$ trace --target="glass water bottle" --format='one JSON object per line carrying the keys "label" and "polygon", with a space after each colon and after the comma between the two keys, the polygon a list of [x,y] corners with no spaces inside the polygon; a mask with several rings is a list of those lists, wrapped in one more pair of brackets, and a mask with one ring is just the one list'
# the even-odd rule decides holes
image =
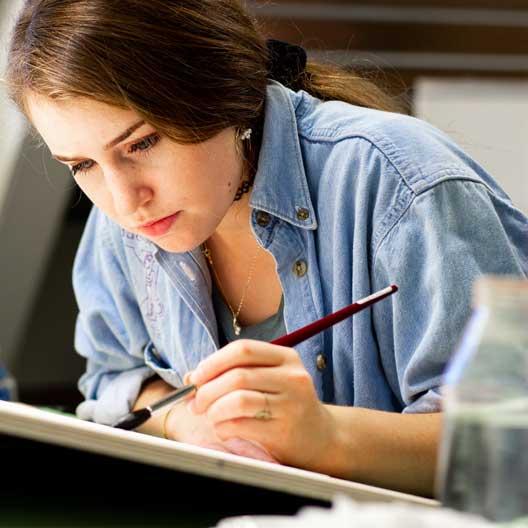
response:
{"label": "glass water bottle", "polygon": [[445,381],[444,428],[440,451],[437,486],[440,499],[446,507],[482,515],[494,521],[500,522],[523,518],[528,519],[528,281],[509,277],[484,276],[474,285],[474,310],[459,346],[448,369]]}

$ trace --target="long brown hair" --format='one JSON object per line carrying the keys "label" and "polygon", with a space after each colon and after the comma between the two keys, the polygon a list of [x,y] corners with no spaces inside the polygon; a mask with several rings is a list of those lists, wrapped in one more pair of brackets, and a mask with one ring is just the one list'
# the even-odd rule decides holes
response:
{"label": "long brown hair", "polygon": [[[27,0],[15,24],[9,47],[6,75],[8,94],[27,116],[25,101],[28,91],[56,100],[84,97],[120,107],[133,109],[146,121],[175,141],[186,143],[207,140],[225,128],[250,126],[262,119],[267,87],[270,58],[265,39],[256,22],[239,0]],[[370,81],[339,68],[309,62],[306,71],[297,79],[296,86],[323,100],[334,99],[377,109],[398,110],[392,98]]]}

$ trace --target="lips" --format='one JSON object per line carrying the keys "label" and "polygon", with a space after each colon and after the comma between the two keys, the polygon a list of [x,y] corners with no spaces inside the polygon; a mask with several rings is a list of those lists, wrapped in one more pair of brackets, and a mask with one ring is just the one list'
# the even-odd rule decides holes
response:
{"label": "lips", "polygon": [[159,237],[165,235],[169,231],[176,219],[180,212],[174,214],[153,222],[145,223],[137,229],[143,234],[149,237],[154,238]]}

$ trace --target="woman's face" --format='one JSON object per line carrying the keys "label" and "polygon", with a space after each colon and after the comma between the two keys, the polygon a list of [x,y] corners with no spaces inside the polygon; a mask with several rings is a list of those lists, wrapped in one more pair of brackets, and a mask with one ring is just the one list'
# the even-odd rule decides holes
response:
{"label": "woman's face", "polygon": [[88,99],[75,99],[57,102],[31,93],[26,100],[31,120],[55,158],[69,167],[78,185],[97,207],[127,231],[146,237],[167,251],[180,252],[191,250],[208,238],[217,228],[231,206],[242,176],[243,164],[236,151],[234,129],[226,129],[210,140],[197,145],[181,145],[170,140],[140,118],[134,111],[121,109]]}

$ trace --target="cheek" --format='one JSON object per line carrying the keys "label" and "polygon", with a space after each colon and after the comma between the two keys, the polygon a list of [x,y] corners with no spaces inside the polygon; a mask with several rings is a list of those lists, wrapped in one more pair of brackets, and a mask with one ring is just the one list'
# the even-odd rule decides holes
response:
{"label": "cheek", "polygon": [[79,176],[74,176],[74,180],[79,189],[94,203],[97,192],[96,194],[96,187],[92,184],[90,186],[90,181],[87,177]]}
{"label": "cheek", "polygon": [[231,197],[239,186],[241,182],[242,172],[242,163],[233,155],[223,154],[208,160],[208,172],[211,186],[218,192],[222,193],[222,195]]}
{"label": "cheek", "polygon": [[224,157],[216,158],[211,156],[207,159],[196,160],[181,168],[180,172],[175,172],[174,182],[173,187],[184,196],[191,199],[210,204],[222,204],[227,201],[230,201],[239,183],[239,177],[236,166]]}
{"label": "cheek", "polygon": [[113,217],[113,207],[111,197],[102,180],[102,178],[97,175],[85,175],[74,178],[77,185],[90,201],[103,211]]}
{"label": "cheek", "polygon": [[242,169],[242,162],[240,157],[235,148],[230,136],[224,133],[213,139],[200,150],[199,155],[199,161],[206,169],[213,183],[222,188],[232,188],[239,185]]}

